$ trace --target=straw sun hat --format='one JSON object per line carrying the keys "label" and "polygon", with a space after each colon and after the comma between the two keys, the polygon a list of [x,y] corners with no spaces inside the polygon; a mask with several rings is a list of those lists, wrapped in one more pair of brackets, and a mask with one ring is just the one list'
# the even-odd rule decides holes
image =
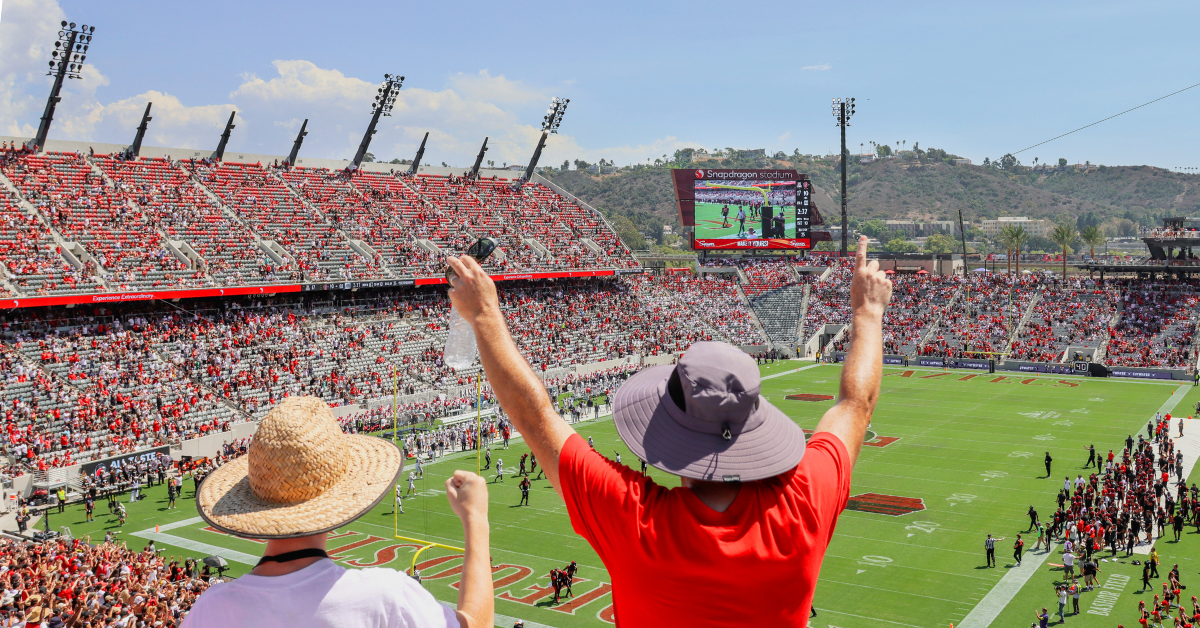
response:
{"label": "straw sun hat", "polygon": [[197,507],[202,518],[217,529],[237,536],[261,539],[302,537],[330,531],[362,516],[386,497],[403,469],[402,453],[390,442],[382,438],[343,434],[327,403],[317,397],[288,397],[271,410],[262,421],[250,445],[248,455],[228,462],[210,474],[198,489]]}

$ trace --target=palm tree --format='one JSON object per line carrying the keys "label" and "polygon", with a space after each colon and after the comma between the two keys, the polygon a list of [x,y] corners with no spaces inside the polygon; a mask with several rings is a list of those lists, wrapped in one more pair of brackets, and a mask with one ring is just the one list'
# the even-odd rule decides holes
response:
{"label": "palm tree", "polygon": [[998,235],[998,241],[1006,247],[1007,267],[1007,273],[1012,274],[1012,268],[1013,250],[1016,245],[1016,231],[1019,227],[1012,225],[1007,225],[1003,227]]}
{"label": "palm tree", "polygon": [[1050,234],[1049,239],[1061,247],[1062,251],[1063,267],[1063,272],[1062,276],[1065,281],[1066,277],[1066,259],[1070,244],[1074,241],[1077,233],[1074,227],[1065,223],[1060,223],[1054,228]]}
{"label": "palm tree", "polygon": [[[1095,226],[1088,226],[1081,230],[1080,235],[1080,239],[1089,246],[1091,259],[1094,261],[1095,253],[1095,247],[1106,242],[1106,236],[1102,230]],[[1089,278],[1093,275],[1089,270]]]}
{"label": "palm tree", "polygon": [[1013,227],[1013,246],[1015,250],[1016,258],[1016,271],[1019,276],[1020,272],[1020,262],[1019,258],[1022,249],[1031,237],[1029,233],[1025,231],[1023,227],[1019,225]]}
{"label": "palm tree", "polygon": [[1095,247],[1101,245],[1106,241],[1106,237],[1103,231],[1099,228],[1095,226],[1088,226],[1080,231],[1080,239],[1090,247],[1090,255],[1093,259],[1095,255]]}

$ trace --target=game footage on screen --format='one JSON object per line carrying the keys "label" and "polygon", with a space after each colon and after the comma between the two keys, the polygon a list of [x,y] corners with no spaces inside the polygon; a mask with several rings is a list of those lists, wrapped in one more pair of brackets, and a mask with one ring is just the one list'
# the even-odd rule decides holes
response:
{"label": "game footage on screen", "polygon": [[796,237],[796,181],[760,181],[696,180],[695,185],[695,238],[700,239],[741,239],[786,238]]}

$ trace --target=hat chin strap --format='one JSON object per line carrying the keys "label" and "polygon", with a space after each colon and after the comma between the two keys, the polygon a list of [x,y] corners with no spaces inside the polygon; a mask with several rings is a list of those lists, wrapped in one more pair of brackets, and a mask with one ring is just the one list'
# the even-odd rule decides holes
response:
{"label": "hat chin strap", "polygon": [[263,556],[255,566],[260,566],[266,563],[271,562],[285,563],[305,558],[316,557],[321,557],[328,558],[328,553],[324,550],[316,548],[307,548],[271,556]]}

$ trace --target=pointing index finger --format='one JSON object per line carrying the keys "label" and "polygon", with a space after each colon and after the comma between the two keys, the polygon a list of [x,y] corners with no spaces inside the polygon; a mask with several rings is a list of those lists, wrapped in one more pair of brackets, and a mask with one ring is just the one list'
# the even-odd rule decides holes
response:
{"label": "pointing index finger", "polygon": [[855,268],[858,269],[865,267],[868,245],[868,238],[865,236],[860,236],[856,253]]}

